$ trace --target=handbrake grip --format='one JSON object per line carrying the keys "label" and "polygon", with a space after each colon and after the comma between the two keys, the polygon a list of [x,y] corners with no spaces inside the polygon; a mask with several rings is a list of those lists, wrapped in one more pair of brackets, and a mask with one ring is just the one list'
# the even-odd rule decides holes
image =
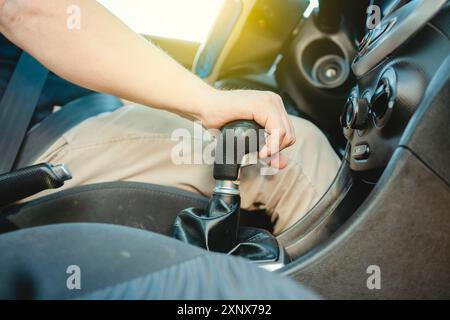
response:
{"label": "handbrake grip", "polygon": [[36,194],[44,190],[55,189],[62,187],[66,181],[72,179],[72,176],[69,170],[63,165],[53,165],[46,163],[28,167],[15,171],[0,175],[0,208],[8,205]]}

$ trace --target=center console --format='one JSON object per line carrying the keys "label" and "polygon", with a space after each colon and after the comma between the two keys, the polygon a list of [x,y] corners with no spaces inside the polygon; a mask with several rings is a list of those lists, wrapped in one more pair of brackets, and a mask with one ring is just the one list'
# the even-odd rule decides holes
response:
{"label": "center console", "polygon": [[353,170],[361,172],[385,168],[398,144],[406,126],[418,107],[427,89],[429,82],[449,53],[448,39],[443,38],[441,34],[427,24],[442,8],[447,0],[416,0],[408,3],[384,18],[377,27],[369,31],[360,43],[357,55],[352,64],[352,70],[357,79],[357,85],[351,90],[341,118],[344,134],[351,146],[350,153],[348,159]]}

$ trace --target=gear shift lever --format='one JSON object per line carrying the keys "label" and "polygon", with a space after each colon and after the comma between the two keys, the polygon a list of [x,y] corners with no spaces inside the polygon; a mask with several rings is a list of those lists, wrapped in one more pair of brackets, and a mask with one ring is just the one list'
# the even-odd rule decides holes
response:
{"label": "gear shift lever", "polygon": [[220,188],[220,181],[237,181],[239,178],[239,173],[244,156],[253,153],[259,152],[265,143],[265,136],[263,128],[254,122],[252,121],[235,121],[225,126],[222,130],[222,134],[219,139],[218,145],[216,149],[216,159],[214,167],[214,177],[219,183]]}
{"label": "gear shift lever", "polygon": [[268,262],[277,261],[284,252],[279,248],[277,240],[269,233],[263,230],[239,227],[240,209],[239,175],[245,156],[259,152],[265,143],[265,134],[263,129],[253,121],[237,121],[226,125],[223,129],[217,145],[214,169],[214,177],[216,181],[216,186],[207,208],[205,210],[192,208],[182,211],[177,217],[174,228],[174,237],[182,241],[213,251],[243,256],[252,260]]}

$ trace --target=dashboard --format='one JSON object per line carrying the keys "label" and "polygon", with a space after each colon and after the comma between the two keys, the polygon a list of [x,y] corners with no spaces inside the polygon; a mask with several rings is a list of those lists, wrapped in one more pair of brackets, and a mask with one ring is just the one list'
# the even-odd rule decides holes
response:
{"label": "dashboard", "polygon": [[434,75],[450,54],[449,29],[448,21],[450,21],[448,0],[414,0],[405,4],[385,17],[375,29],[369,31],[361,42],[352,68],[357,84],[351,91],[346,103],[341,119],[344,134],[350,145],[348,159],[353,170],[362,171],[381,169],[387,165],[407,125],[420,104]]}

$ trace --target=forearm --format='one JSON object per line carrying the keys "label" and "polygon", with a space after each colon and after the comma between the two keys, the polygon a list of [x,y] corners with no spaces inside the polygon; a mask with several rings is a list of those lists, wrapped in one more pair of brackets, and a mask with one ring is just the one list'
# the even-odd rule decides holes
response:
{"label": "forearm", "polygon": [[[0,5],[3,1],[0,23],[1,32],[17,45],[29,52],[48,68],[63,78],[82,86],[96,91],[108,93],[131,101],[167,110],[194,118],[208,102],[208,97],[215,97],[215,90],[186,70],[162,51],[134,32],[94,0],[0,0]],[[81,29],[68,29],[67,22],[69,15],[66,8],[73,5],[79,6],[81,10]]]}

